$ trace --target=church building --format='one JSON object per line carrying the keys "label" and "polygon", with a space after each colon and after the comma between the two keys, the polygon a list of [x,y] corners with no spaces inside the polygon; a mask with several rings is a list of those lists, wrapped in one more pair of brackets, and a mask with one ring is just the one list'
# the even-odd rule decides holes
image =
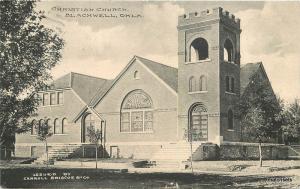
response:
{"label": "church building", "polygon": [[31,132],[16,136],[16,156],[39,157],[44,153],[43,143],[35,138],[39,124],[46,122],[52,126],[53,135],[49,139],[49,153],[53,149],[64,149],[73,146],[70,155],[79,149],[82,156],[87,156],[90,143],[87,128],[92,126],[101,130],[102,136],[101,143],[107,154],[111,157],[157,159],[167,156],[185,160],[189,158],[189,144],[193,143],[194,153],[203,144],[210,144],[219,146],[225,144],[235,144],[242,141],[241,125],[237,117],[238,110],[236,104],[245,91],[253,75],[260,74],[264,80],[268,79],[262,63],[248,63],[241,67],[240,60],[240,20],[220,7],[208,10],[183,15],[178,17],[178,68],[171,67],[139,56],[134,56],[123,70],[112,80],[88,76],[72,72],[54,81],[49,90],[39,92],[41,101],[37,116],[32,118],[33,127]]}

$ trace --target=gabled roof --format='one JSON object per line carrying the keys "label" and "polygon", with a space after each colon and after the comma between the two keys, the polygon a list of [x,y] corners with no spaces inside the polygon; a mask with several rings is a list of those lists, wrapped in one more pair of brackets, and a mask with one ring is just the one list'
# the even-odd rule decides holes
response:
{"label": "gabled roof", "polygon": [[140,57],[136,56],[143,64],[151,70],[161,79],[167,84],[175,91],[177,92],[178,86],[178,69],[173,67],[168,66],[160,63],[156,62]]}
{"label": "gabled roof", "polygon": [[96,93],[98,89],[103,87],[109,80],[108,80],[101,78],[86,75],[78,73],[72,72],[69,73],[53,81],[51,85],[51,89],[59,89],[72,88],[76,93],[85,103],[89,103],[92,98]]}
{"label": "gabled roof", "polygon": [[103,85],[92,99],[88,105],[88,106],[92,107],[96,106],[96,105],[105,95],[113,86],[130,66],[135,60],[139,60],[139,62],[140,62],[148,68],[162,80],[171,88],[176,92],[177,92],[177,81],[178,69],[173,67],[167,66],[160,63],[149,60],[135,55],[127,65],[119,74],[114,80],[108,81]]}
{"label": "gabled roof", "polygon": [[257,72],[262,64],[263,63],[259,62],[257,63],[248,63],[241,67],[240,72],[240,80],[241,94],[243,94],[246,88],[251,80],[252,76]]}

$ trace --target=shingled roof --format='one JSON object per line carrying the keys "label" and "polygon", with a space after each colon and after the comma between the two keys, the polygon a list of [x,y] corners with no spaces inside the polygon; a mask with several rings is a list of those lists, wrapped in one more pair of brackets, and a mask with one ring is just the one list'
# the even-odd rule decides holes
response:
{"label": "shingled roof", "polygon": [[101,78],[86,75],[78,73],[72,72],[69,73],[53,81],[51,85],[51,89],[59,89],[72,88],[85,103],[89,103],[92,98],[96,94],[97,90],[98,89],[102,88],[109,80],[108,80]]}
{"label": "shingled roof", "polygon": [[148,59],[137,56],[134,56],[132,60],[130,62],[125,68],[114,80],[110,80],[105,83],[97,92],[88,105],[88,106],[93,107],[103,98],[108,91],[121,76],[123,71],[125,71],[131,64],[136,59],[143,64],[148,68],[161,79],[175,91],[177,92],[177,81],[178,69],[173,67],[168,66],[157,62],[152,61]]}
{"label": "shingled roof", "polygon": [[263,63],[259,62],[257,63],[249,63],[242,66],[240,70],[240,80],[241,94],[243,94],[246,88],[251,80],[252,76],[256,73],[262,64]]}
{"label": "shingled roof", "polygon": [[161,79],[167,84],[175,91],[177,92],[178,86],[178,69],[173,67],[168,66],[157,62],[151,61],[151,60],[140,57],[137,56],[137,57],[140,61],[141,62],[152,71]]}

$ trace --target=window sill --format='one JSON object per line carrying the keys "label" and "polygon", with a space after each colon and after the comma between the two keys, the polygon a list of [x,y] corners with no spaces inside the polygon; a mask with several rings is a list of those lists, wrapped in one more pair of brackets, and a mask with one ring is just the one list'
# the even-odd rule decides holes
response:
{"label": "window sill", "polygon": [[233,129],[227,129],[227,131],[232,132],[236,131]]}
{"label": "window sill", "polygon": [[236,95],[236,93],[225,91],[225,94]]}
{"label": "window sill", "polygon": [[151,134],[155,133],[152,131],[148,131],[150,132],[119,132],[122,134]]}
{"label": "window sill", "polygon": [[185,62],[185,64],[193,64],[200,63],[209,62],[212,60],[210,59],[206,59],[204,60],[200,60],[193,62]]}
{"label": "window sill", "polygon": [[208,91],[197,91],[193,92],[188,92],[188,94],[195,94],[208,93]]}

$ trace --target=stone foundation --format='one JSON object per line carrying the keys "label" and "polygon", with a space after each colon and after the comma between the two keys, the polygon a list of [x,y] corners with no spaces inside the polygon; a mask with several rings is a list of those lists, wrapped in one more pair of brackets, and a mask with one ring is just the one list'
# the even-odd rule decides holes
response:
{"label": "stone foundation", "polygon": [[[252,160],[259,159],[259,150],[258,143],[244,143],[240,142],[238,143],[225,143],[220,145],[219,150],[219,159],[222,160]],[[262,157],[264,160],[268,160],[287,159],[288,157],[288,146],[281,145],[275,144],[262,144]]]}

